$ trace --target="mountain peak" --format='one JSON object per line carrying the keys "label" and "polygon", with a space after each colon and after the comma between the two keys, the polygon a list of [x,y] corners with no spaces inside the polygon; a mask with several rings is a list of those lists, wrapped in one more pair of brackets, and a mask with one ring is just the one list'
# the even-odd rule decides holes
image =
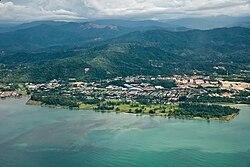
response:
{"label": "mountain peak", "polygon": [[90,22],[88,22],[84,23],[81,27],[84,29],[107,29],[105,28],[113,30],[118,30],[118,27],[114,25],[102,24],[98,24]]}

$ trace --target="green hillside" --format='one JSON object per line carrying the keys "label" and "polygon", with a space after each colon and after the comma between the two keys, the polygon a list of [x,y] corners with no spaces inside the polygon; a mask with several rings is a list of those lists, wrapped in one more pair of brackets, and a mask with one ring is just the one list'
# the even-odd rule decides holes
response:
{"label": "green hillside", "polygon": [[[154,30],[142,32],[133,32],[117,38],[110,39],[104,42],[92,43],[88,49],[81,49],[67,50],[59,52],[23,53],[17,53],[10,55],[0,55],[1,81],[20,81],[24,82],[29,81],[47,81],[56,78],[64,78],[75,77],[80,79],[113,77],[118,75],[122,76],[143,74],[148,75],[154,75],[163,74],[167,75],[178,74],[192,74],[195,72],[210,74],[215,72],[219,74],[238,74],[244,71],[250,71],[250,29],[244,28],[223,28],[219,29],[209,30],[205,31],[195,30],[183,32],[171,32],[164,30]],[[85,75],[84,68],[91,68]],[[216,66],[223,67],[219,69],[215,69]]]}

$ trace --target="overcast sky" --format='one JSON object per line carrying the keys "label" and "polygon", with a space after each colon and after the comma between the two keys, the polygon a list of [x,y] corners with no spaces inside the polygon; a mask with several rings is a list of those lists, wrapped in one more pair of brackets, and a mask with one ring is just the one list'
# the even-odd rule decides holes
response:
{"label": "overcast sky", "polygon": [[22,21],[22,22],[38,20],[67,20],[90,19],[118,18],[129,19],[153,19],[157,20],[173,18],[201,17],[204,16],[227,15],[234,16],[243,16],[250,15],[250,0],[1,0],[0,5],[0,22],[17,21]]}

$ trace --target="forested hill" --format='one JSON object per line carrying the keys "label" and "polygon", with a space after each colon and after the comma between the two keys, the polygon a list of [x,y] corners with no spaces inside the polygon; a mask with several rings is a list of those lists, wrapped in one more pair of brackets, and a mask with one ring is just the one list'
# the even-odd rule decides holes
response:
{"label": "forested hill", "polygon": [[[165,29],[171,31],[184,31],[188,30],[187,28],[170,25],[164,23],[153,21],[130,22],[123,22],[123,24],[119,24],[118,22],[111,22],[107,20],[101,20],[103,21],[81,22],[71,22],[49,21],[40,21],[28,23],[17,25],[13,25],[1,27],[1,22],[0,25],[0,51],[5,51],[6,53],[18,51],[27,51],[31,52],[39,50],[58,50],[67,48],[82,47],[89,43],[102,41],[120,36],[126,34],[130,32],[139,31],[143,31],[155,29]],[[134,26],[128,26],[132,24]],[[128,23],[127,27],[126,23]]]}
{"label": "forested hill", "polygon": [[12,28],[12,31],[8,32],[0,33],[0,49],[6,52],[17,51],[32,51],[40,49],[45,49],[49,47],[62,47],[62,46],[70,48],[74,47],[78,47],[83,45],[88,42],[92,42],[105,40],[119,36],[127,33],[132,31],[129,29],[124,27],[120,27],[113,25],[102,25],[96,24],[89,22],[80,23],[70,22],[69,23],[65,22],[58,22],[60,23],[52,22],[40,22],[40,24],[36,23],[31,23],[27,25],[17,26],[16,29]]}
{"label": "forested hill", "polygon": [[249,35],[250,29],[246,28],[238,27],[232,28],[222,28],[204,31],[200,30],[193,30],[182,32],[172,32],[163,30],[154,30],[143,32],[139,32],[139,31],[127,34],[118,38],[112,40],[115,42],[135,42],[145,44],[149,44],[165,46],[169,46],[171,45],[183,47],[208,47],[215,46],[219,47],[222,46],[226,49],[225,47],[232,45],[239,47],[245,47],[242,45],[250,46],[249,39]]}
{"label": "forested hill", "polygon": [[[223,28],[204,31],[198,30],[194,30],[182,32],[172,32],[160,29],[160,30],[139,31],[126,34],[125,35],[102,42],[92,43],[91,47],[86,49],[65,50],[60,52],[24,53],[16,53],[12,55],[6,55],[2,54],[0,57],[1,69],[0,77],[2,81],[33,81],[37,82],[50,80],[54,78],[64,78],[75,77],[80,79],[93,78],[100,78],[117,76],[136,75],[141,74],[150,75],[167,74],[165,75],[180,74],[192,74],[197,72],[211,74],[211,73],[226,74],[237,74],[250,70],[250,29],[237,27],[235,28]],[[83,68],[90,68],[89,72],[85,73]]]}

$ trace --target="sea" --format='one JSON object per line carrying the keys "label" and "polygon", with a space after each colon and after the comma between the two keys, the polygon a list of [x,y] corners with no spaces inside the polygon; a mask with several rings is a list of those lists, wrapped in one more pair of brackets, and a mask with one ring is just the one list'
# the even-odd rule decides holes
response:
{"label": "sea", "polygon": [[137,116],[132,114],[118,113],[104,113],[87,110],[74,110],[27,105],[25,103],[28,99],[26,97],[17,99],[12,98],[0,100],[0,167],[250,167],[250,106],[235,106],[240,109],[240,113],[233,120],[226,122],[199,120],[176,119],[172,118],[155,116]]}

